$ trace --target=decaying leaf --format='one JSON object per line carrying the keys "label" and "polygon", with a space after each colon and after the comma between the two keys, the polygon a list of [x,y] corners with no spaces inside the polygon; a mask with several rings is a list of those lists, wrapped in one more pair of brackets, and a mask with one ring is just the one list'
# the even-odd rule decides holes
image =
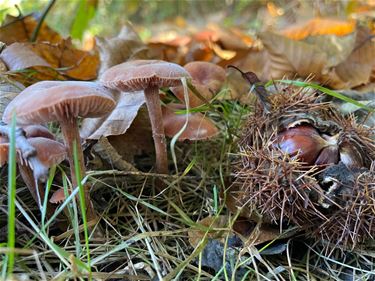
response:
{"label": "decaying leaf", "polygon": [[4,49],[0,55],[0,59],[5,63],[9,71],[4,74],[19,82],[26,86],[42,80],[64,80],[66,79],[45,60],[30,49],[30,43],[14,43]]}
{"label": "decaying leaf", "polygon": [[113,168],[114,168],[121,171],[131,171],[135,172],[138,171],[133,165],[123,159],[121,155],[119,155],[117,151],[115,149],[110,143],[107,138],[103,137],[98,140],[98,141],[93,147],[94,151]]}
{"label": "decaying leaf", "polygon": [[4,80],[0,81],[0,118],[1,118],[6,106],[10,103],[10,101],[14,99],[24,88],[25,87],[21,84],[16,82]]}
{"label": "decaying leaf", "polygon": [[286,75],[292,78],[295,74],[299,77],[305,78],[311,75],[319,82],[324,83],[336,89],[351,88],[368,82],[375,63],[374,57],[375,53],[375,44],[369,31],[363,28],[359,28],[356,33],[351,33],[345,36],[328,35],[307,37],[304,41],[296,41],[285,37],[281,35],[268,32],[260,34],[263,43],[270,56],[270,78],[281,78]]}
{"label": "decaying leaf", "polygon": [[0,55],[0,59],[7,65],[8,70],[13,71],[24,69],[35,66],[43,66],[52,67],[49,63],[30,49],[29,45],[26,43],[13,43],[7,47],[2,51]]}
{"label": "decaying leaf", "polygon": [[[27,42],[31,40],[32,34],[38,23],[33,14],[21,17],[15,17],[7,15],[3,25],[0,28],[0,40],[8,45],[17,42]],[[63,39],[58,33],[49,28],[44,22],[38,34],[37,41],[47,41],[51,43],[56,43]]]}
{"label": "decaying leaf", "polygon": [[324,35],[335,35],[342,36],[347,35],[354,32],[356,24],[355,20],[346,21],[334,19],[326,18],[322,18],[318,17],[310,20],[301,24],[299,23],[295,25],[290,26],[282,31],[282,34],[291,39],[300,40],[304,39],[309,36]]}
{"label": "decaying leaf", "polygon": [[34,52],[44,59],[54,68],[59,69],[59,72],[65,75],[71,79],[84,80],[92,80],[96,78],[99,65],[99,58],[97,53],[84,51],[75,48],[72,43],[70,38],[61,41],[55,44],[52,44],[48,42],[44,42],[31,44],[29,46]]}
{"label": "decaying leaf", "polygon": [[152,132],[147,110],[145,106],[142,106],[139,110],[137,115],[132,124],[126,132],[125,134],[113,136],[109,136],[108,139],[110,143],[122,157],[125,160],[133,164],[135,156],[147,155],[148,160],[151,161],[149,156],[154,154],[154,145],[152,136]]}
{"label": "decaying leaf", "polygon": [[336,66],[334,68],[331,74],[332,77],[337,77],[337,79],[331,79],[334,80],[340,81],[334,84],[330,83],[331,86],[337,89],[350,88],[364,84],[368,83],[370,79],[371,73],[375,65],[375,41],[372,34],[368,29],[364,28],[358,28],[355,44],[353,50],[348,57]]}
{"label": "decaying leaf", "polygon": [[117,104],[114,110],[107,116],[99,118],[86,118],[83,122],[81,128],[81,137],[85,139],[99,139],[102,137],[124,134],[130,126],[137,115],[139,109],[145,102],[143,91],[139,92],[129,93],[122,93],[115,91],[112,93]]}
{"label": "decaying leaf", "polygon": [[212,230],[212,231],[207,233],[201,230],[192,230],[188,232],[190,244],[194,247],[196,247],[204,237],[211,239],[216,239],[223,243],[226,237],[237,234],[245,245],[251,245],[255,246],[263,243],[281,238],[289,237],[296,232],[290,232],[287,236],[280,234],[280,229],[258,223],[258,224],[240,216],[233,224],[231,229],[230,226],[229,216],[219,216],[217,217],[207,217],[198,222],[200,224]]}
{"label": "decaying leaf", "polygon": [[122,28],[120,33],[116,37],[109,39],[105,39],[100,37],[96,37],[96,41],[100,55],[100,66],[99,75],[105,71],[109,68],[113,66],[124,62],[130,59],[147,59],[147,48],[141,40],[130,24],[129,23]]}

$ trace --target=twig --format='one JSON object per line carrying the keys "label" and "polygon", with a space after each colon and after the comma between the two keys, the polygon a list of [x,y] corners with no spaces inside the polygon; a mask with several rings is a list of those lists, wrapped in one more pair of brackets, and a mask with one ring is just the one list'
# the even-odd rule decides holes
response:
{"label": "twig", "polygon": [[48,4],[42,14],[40,18],[36,27],[33,32],[30,40],[31,42],[35,42],[37,38],[42,25],[48,13],[56,1],[57,0],[50,0]]}

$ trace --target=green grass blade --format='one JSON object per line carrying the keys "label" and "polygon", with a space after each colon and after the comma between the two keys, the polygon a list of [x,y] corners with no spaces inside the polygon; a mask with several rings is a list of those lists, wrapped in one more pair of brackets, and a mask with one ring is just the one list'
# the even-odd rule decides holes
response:
{"label": "green grass blade", "polygon": [[16,215],[15,211],[16,189],[16,141],[15,137],[16,123],[16,116],[14,111],[12,117],[11,126],[9,154],[8,169],[8,237],[8,241],[7,245],[10,250],[7,254],[7,258],[8,262],[7,271],[8,275],[13,274],[15,255],[14,251],[11,250],[15,248],[15,225]]}
{"label": "green grass blade", "polygon": [[276,80],[276,82],[278,82],[292,85],[300,87],[306,87],[314,89],[319,90],[324,93],[331,96],[344,101],[350,103],[359,107],[367,110],[374,113],[375,109],[374,108],[368,107],[368,106],[348,97],[339,93],[314,83],[292,80]]}
{"label": "green grass blade", "polygon": [[78,187],[79,189],[80,207],[82,215],[83,224],[84,230],[84,234],[86,250],[87,260],[87,266],[89,270],[89,280],[92,280],[90,262],[90,256],[89,241],[88,228],[86,212],[85,195],[85,191],[81,181],[81,177],[80,164],[78,158],[77,144],[75,139],[73,146],[73,150],[74,166]]}

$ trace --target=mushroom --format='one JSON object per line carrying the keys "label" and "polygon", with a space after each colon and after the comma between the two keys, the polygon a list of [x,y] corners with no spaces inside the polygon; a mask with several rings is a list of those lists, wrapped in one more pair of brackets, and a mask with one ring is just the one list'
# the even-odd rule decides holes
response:
{"label": "mushroom", "polygon": [[41,137],[47,138],[50,139],[55,140],[55,136],[45,127],[41,125],[31,125],[21,128],[24,130],[26,138]]}
{"label": "mushroom", "polygon": [[[184,67],[191,76],[192,78],[192,84],[196,89],[200,93],[204,99],[208,100],[212,99],[215,94],[219,91],[223,84],[226,78],[225,70],[221,67],[215,64],[209,62],[199,61],[194,61],[185,65]],[[203,100],[190,91],[189,92],[189,103],[190,107],[196,107],[205,104]],[[181,102],[185,103],[183,87],[181,86],[170,88],[175,95]]]}
{"label": "mushroom", "polygon": [[181,110],[185,109],[185,106],[181,104],[168,104],[168,106],[162,108],[164,131],[165,129],[165,135],[169,137],[173,137],[182,129],[186,122],[186,117],[188,120],[186,128],[178,138],[178,141],[191,140],[202,140],[211,138],[217,135],[219,131],[210,119],[206,118],[203,114],[199,113],[177,114],[174,112],[177,110]]}
{"label": "mushroom", "polygon": [[[54,140],[42,137],[36,137],[27,139],[31,146],[35,148],[36,152],[36,157],[30,158],[29,160],[23,159],[19,150],[17,150],[18,165],[21,176],[33,197],[38,204],[39,209],[41,206],[41,200],[44,196],[44,189],[38,185],[38,175],[45,170],[47,170],[51,167],[58,164],[64,160],[66,156],[66,149],[64,145]],[[0,167],[8,162],[9,143],[0,143]]]}
{"label": "mushroom", "polygon": [[[25,89],[9,103],[4,112],[3,119],[4,122],[10,122],[12,112],[15,111],[18,125],[39,124],[54,121],[58,121],[60,125],[66,148],[71,171],[72,185],[77,186],[77,176],[75,172],[73,147],[76,143],[79,169],[81,175],[85,174],[85,168],[78,127],[77,117],[98,117],[107,113],[113,109],[115,105],[114,101],[111,97],[111,93],[103,87],[95,83],[91,82],[61,81],[41,81]],[[88,220],[96,219],[89,193],[87,184],[85,187],[85,197],[87,204],[87,216]]]}
{"label": "mushroom", "polygon": [[159,173],[168,173],[168,168],[166,144],[164,129],[162,121],[162,115],[159,94],[159,88],[164,87],[169,87],[181,85],[181,77],[191,78],[187,71],[179,65],[157,60],[136,60],[134,61],[126,62],[112,67],[104,72],[100,80],[104,85],[110,88],[128,92],[139,91],[143,90],[144,92],[152,128],[155,147],[156,159],[156,171]]}

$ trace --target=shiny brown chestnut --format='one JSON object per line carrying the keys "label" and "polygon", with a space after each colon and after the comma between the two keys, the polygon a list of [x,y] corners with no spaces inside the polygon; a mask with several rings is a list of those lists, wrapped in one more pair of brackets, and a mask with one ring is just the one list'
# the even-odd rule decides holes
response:
{"label": "shiny brown chestnut", "polygon": [[276,142],[275,146],[291,156],[296,156],[301,161],[311,165],[323,165],[337,163],[339,159],[339,155],[337,142],[337,138],[325,135],[321,135],[315,128],[307,124],[293,127],[285,130],[279,133]]}

